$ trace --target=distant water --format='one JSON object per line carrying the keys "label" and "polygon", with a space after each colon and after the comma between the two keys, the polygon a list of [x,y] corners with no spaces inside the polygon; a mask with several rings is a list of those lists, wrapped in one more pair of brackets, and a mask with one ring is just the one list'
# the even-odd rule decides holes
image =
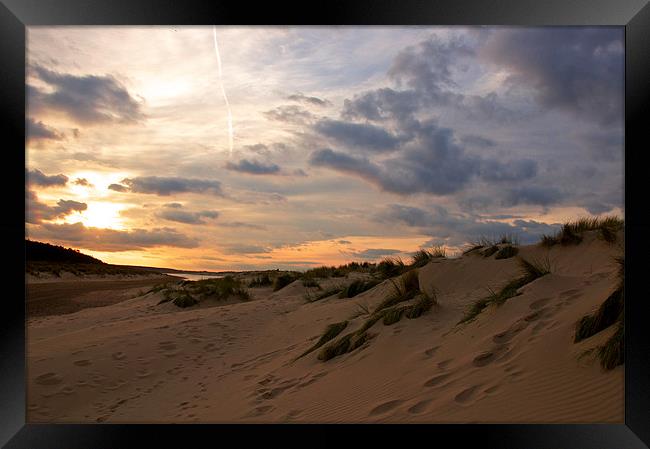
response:
{"label": "distant water", "polygon": [[211,279],[222,278],[225,276],[221,275],[203,275],[187,273],[163,273],[172,276],[180,277],[184,279],[184,280],[195,281],[207,279]]}

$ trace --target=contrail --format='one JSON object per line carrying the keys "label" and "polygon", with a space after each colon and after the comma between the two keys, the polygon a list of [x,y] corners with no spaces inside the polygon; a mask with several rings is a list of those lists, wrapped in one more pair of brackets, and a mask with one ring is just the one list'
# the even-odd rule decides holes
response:
{"label": "contrail", "polygon": [[227,111],[227,120],[229,136],[229,143],[230,155],[232,158],[233,148],[233,136],[232,115],[230,105],[227,97],[222,78],[222,68],[220,55],[218,43],[217,38],[217,30],[215,25],[213,29],[214,44],[218,67],[218,71],[219,81],[224,100],[226,105]]}

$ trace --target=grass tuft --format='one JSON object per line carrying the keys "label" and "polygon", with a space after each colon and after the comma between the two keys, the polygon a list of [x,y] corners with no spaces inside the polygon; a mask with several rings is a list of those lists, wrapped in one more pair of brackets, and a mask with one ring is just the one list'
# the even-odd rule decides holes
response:
{"label": "grass tuft", "polygon": [[374,287],[381,282],[377,280],[356,280],[351,283],[339,293],[339,298],[351,298],[370,289]]}
{"label": "grass tuft", "polygon": [[431,260],[439,258],[446,258],[446,249],[442,246],[435,246],[430,249],[422,249],[414,253],[412,262],[409,266],[418,268],[422,267],[428,264]]}
{"label": "grass tuft", "polygon": [[624,321],[621,320],[616,331],[603,345],[598,348],[598,355],[602,367],[606,370],[610,370],[624,363]]}
{"label": "grass tuft", "polygon": [[517,255],[519,251],[519,249],[513,245],[507,244],[507,245],[500,248],[496,254],[495,259],[499,260],[502,259],[506,259],[511,258]]}
{"label": "grass tuft", "polygon": [[248,285],[249,288],[263,287],[272,285],[273,283],[268,274],[263,275],[252,279]]}
{"label": "grass tuft", "polygon": [[279,290],[294,282],[297,278],[297,277],[289,273],[285,273],[280,275],[275,279],[273,290],[274,292]]}
{"label": "grass tuft", "polygon": [[319,348],[339,335],[348,325],[348,321],[343,321],[341,322],[335,323],[328,325],[323,334],[316,343],[300,355],[297,359],[298,359],[310,353]]}
{"label": "grass tuft", "polygon": [[388,279],[399,275],[404,272],[406,267],[403,261],[399,258],[388,257],[379,262],[376,267],[376,271],[381,279]]}
{"label": "grass tuft", "polygon": [[561,229],[555,235],[543,235],[540,242],[541,245],[549,247],[559,244],[564,245],[576,245],[582,242],[584,233],[588,231],[598,231],[598,237],[609,243],[614,243],[617,238],[617,233],[624,228],[624,220],[615,216],[608,216],[603,218],[593,217],[581,218],[577,220],[568,222],[562,225]]}
{"label": "grass tuft", "polygon": [[521,276],[510,281],[497,292],[488,287],[488,296],[477,301],[467,310],[465,314],[457,324],[461,324],[469,322],[473,320],[486,308],[491,304],[502,305],[509,299],[519,295],[518,290],[522,287],[551,272],[551,265],[549,259],[535,260],[536,259],[527,260],[520,257],[519,262],[521,270]]}

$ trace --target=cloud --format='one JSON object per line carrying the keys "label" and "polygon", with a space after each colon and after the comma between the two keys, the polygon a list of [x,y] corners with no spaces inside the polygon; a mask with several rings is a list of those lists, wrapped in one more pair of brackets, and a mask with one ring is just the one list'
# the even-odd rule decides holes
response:
{"label": "cloud", "polygon": [[267,229],[266,226],[236,221],[234,222],[218,222],[217,225],[222,227],[237,228],[246,228],[250,229],[263,230]]}
{"label": "cloud", "polygon": [[564,199],[565,194],[556,188],[552,187],[526,186],[513,188],[507,191],[502,204],[509,207],[516,206],[522,204],[549,206],[557,203]]}
{"label": "cloud", "polygon": [[461,137],[461,141],[464,145],[482,148],[487,148],[496,146],[496,142],[490,139],[475,135],[469,134]]}
{"label": "cloud", "polygon": [[402,252],[396,249],[386,249],[378,248],[376,249],[368,249],[361,251],[352,253],[351,256],[355,258],[373,260],[371,259],[376,259],[383,256],[388,256]]}
{"label": "cloud", "polygon": [[130,94],[124,85],[111,75],[89,75],[79,76],[61,73],[47,69],[41,66],[35,66],[32,71],[40,80],[48,85],[50,89],[46,91],[31,85],[27,86],[29,109],[34,112],[47,111],[54,111],[63,113],[76,122],[85,125],[89,125],[108,122],[129,123],[141,122],[145,118],[140,105]]}
{"label": "cloud", "polygon": [[44,140],[64,140],[64,134],[59,132],[55,129],[46,125],[41,121],[37,122],[31,118],[26,118],[26,136],[29,141]]}
{"label": "cloud", "polygon": [[91,250],[112,252],[138,250],[162,246],[184,248],[195,248],[199,246],[199,242],[171,228],[154,228],[150,230],[140,229],[133,229],[126,231],[100,228],[86,227],[81,223],[67,224],[58,224],[46,223],[35,229],[33,233],[35,237],[52,240]]}
{"label": "cloud", "polygon": [[416,228],[421,232],[432,236],[432,240],[426,244],[446,244],[452,246],[459,246],[476,240],[482,237],[494,238],[506,234],[517,235],[523,244],[536,242],[542,234],[551,234],[559,228],[559,224],[550,225],[532,220],[525,220],[517,219],[510,223],[489,219],[482,219],[472,214],[452,214],[445,207],[437,206],[427,210],[416,207],[397,204],[391,204],[379,213],[376,218],[379,222],[392,224],[399,223],[411,227]]}
{"label": "cloud", "polygon": [[265,164],[261,162],[254,160],[250,161],[246,159],[243,159],[236,163],[228,162],[224,167],[229,170],[234,171],[250,174],[258,175],[275,174],[280,172],[280,167],[275,164]]}
{"label": "cloud", "polygon": [[166,177],[148,176],[146,177],[126,178],[121,181],[122,184],[111,184],[108,188],[115,191],[124,192],[128,191],[136,193],[155,194],[161,196],[168,196],[174,193],[203,193],[205,192],[220,196],[224,195],[219,181],[173,177]]}
{"label": "cloud", "polygon": [[381,121],[393,118],[400,118],[409,117],[417,111],[420,105],[420,99],[416,91],[410,90],[400,91],[389,88],[382,88],[356,95],[351,99],[345,99],[342,114],[343,117],[349,119],[362,119],[374,121]]}
{"label": "cloud", "polygon": [[93,184],[89,182],[86,178],[77,178],[73,183],[76,185],[87,187],[93,187]]}
{"label": "cloud", "polygon": [[494,160],[485,160],[481,162],[480,175],[483,179],[490,182],[513,181],[520,181],[530,179],[536,176],[538,171],[538,165],[536,161],[529,159],[520,159],[504,164]]}
{"label": "cloud", "polygon": [[126,186],[118,184],[113,183],[108,186],[108,189],[111,190],[119,192],[128,192],[129,190],[130,189]]}
{"label": "cloud", "polygon": [[538,100],[543,107],[562,109],[573,113],[576,117],[590,119],[602,125],[621,124],[623,116],[624,34],[622,28],[606,27],[585,27],[541,28],[514,28],[491,33],[485,45],[480,52],[482,58],[512,72],[511,83],[534,89]]}
{"label": "cloud", "polygon": [[26,222],[36,224],[46,221],[63,218],[71,213],[83,211],[87,209],[87,204],[71,200],[65,200],[61,199],[58,201],[56,206],[50,206],[40,201],[35,193],[31,191],[26,191]]}
{"label": "cloud", "polygon": [[188,224],[206,224],[204,218],[215,219],[220,215],[217,211],[203,211],[193,212],[182,210],[178,208],[168,208],[161,211],[156,215],[159,217],[166,220]]}
{"label": "cloud", "polygon": [[290,95],[286,99],[293,101],[301,102],[317,106],[326,106],[332,104],[327,100],[316,97],[310,96],[306,96],[300,92],[296,94]]}
{"label": "cloud", "polygon": [[49,176],[37,169],[31,170],[26,170],[27,183],[31,185],[35,185],[43,187],[60,186],[65,186],[68,181],[68,177],[62,174],[54,175]]}
{"label": "cloud", "polygon": [[319,121],[315,124],[314,129],[322,135],[332,139],[338,143],[349,147],[380,152],[395,150],[400,143],[400,139],[381,128],[367,123],[354,123],[337,120],[324,119]]}
{"label": "cloud", "polygon": [[338,243],[343,245],[347,245],[352,243],[351,241],[345,240],[338,240]]}
{"label": "cloud", "polygon": [[311,122],[315,118],[313,114],[305,109],[295,105],[282,105],[274,109],[264,112],[264,116],[271,120],[279,121],[288,123],[299,124],[305,124]]}
{"label": "cloud", "polygon": [[226,254],[253,254],[270,253],[271,249],[270,248],[258,245],[244,244],[230,244],[222,247],[222,251]]}

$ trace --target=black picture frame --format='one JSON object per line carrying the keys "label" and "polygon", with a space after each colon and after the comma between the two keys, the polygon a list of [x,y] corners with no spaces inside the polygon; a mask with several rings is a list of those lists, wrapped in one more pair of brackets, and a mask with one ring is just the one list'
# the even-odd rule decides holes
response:
{"label": "black picture frame", "polygon": [[[0,422],[0,444],[7,448],[95,448],[207,446],[213,447],[233,438],[239,446],[262,437],[268,442],[308,445],[337,443],[343,432],[367,431],[385,443],[422,439],[426,444],[512,448],[641,448],[650,446],[650,337],[643,310],[647,297],[643,282],[644,256],[649,250],[650,213],[644,191],[644,149],[641,145],[650,90],[650,7],[647,0],[474,0],[333,1],[320,1],[284,6],[271,2],[255,5],[234,1],[164,0],[2,0],[0,7],[0,81],[2,122],[6,131],[3,141],[5,168],[2,178],[4,199],[8,211],[0,216],[0,233],[5,241],[5,273],[12,292],[5,295],[0,316]],[[92,425],[38,425],[25,423],[25,305],[17,296],[25,294],[24,219],[24,197],[18,186],[24,183],[25,81],[25,27],[33,25],[130,25],[278,24],[283,25],[522,25],[612,25],[625,27],[626,55],[625,99],[625,245],[626,259],[625,290],[630,299],[626,301],[625,424],[497,425],[406,425],[394,426],[296,425],[292,426],[260,425]],[[296,431],[304,438],[296,438],[286,434]]]}

